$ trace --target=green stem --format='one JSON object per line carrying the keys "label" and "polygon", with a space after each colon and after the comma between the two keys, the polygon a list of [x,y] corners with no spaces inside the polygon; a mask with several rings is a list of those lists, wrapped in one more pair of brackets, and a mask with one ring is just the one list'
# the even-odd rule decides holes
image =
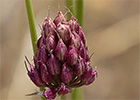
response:
{"label": "green stem", "polygon": [[[32,4],[31,0],[25,0],[27,12],[29,22],[30,30],[31,37],[32,41],[32,43],[34,54],[35,55],[37,51],[36,45],[37,39],[37,33],[35,25],[35,21],[34,16]],[[42,87],[41,86],[40,91],[43,91],[44,89],[44,87]],[[40,97],[43,99],[41,100],[48,100],[44,97]]]}
{"label": "green stem", "polygon": [[[75,4],[76,2],[75,10],[76,14],[76,18],[77,18],[80,25],[81,27],[83,23],[83,0],[76,0]],[[75,89],[74,88],[73,94],[72,92],[71,99],[74,100],[82,100],[83,99],[83,95],[82,88],[80,87]]]}
{"label": "green stem", "polygon": [[32,41],[32,43],[34,54],[36,53],[37,49],[36,49],[37,35],[35,24],[34,16],[32,7],[32,3],[31,0],[25,0],[26,4],[27,13],[29,22],[30,30],[31,37]]}
{"label": "green stem", "polygon": [[82,26],[83,20],[83,0],[76,0],[76,18],[78,19],[80,26]]}
{"label": "green stem", "polygon": [[61,95],[61,100],[66,100],[66,96],[65,95]]}
{"label": "green stem", "polygon": [[[66,6],[68,7],[72,14],[74,13],[73,0],[66,0]],[[71,16],[71,14],[69,12],[67,15],[67,19],[70,20]]]}

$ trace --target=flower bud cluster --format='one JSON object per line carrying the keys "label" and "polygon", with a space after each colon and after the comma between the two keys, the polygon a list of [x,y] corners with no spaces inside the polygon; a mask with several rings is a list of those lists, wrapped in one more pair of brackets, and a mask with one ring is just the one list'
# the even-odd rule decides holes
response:
{"label": "flower bud cluster", "polygon": [[54,99],[56,96],[56,94],[60,95],[64,95],[68,93],[74,88],[82,86],[91,84],[95,79],[97,73],[95,69],[94,71],[90,65],[90,59],[88,53],[88,51],[86,45],[86,41],[84,33],[82,29],[77,22],[77,20],[73,15],[69,22],[65,17],[60,10],[54,20],[51,20],[51,18],[47,17],[45,19],[42,26],[43,27],[43,31],[40,38],[38,39],[37,44],[37,53],[35,54],[34,61],[34,67],[28,60],[26,56],[26,59],[31,69],[30,71],[27,67],[26,60],[25,63],[26,67],[30,78],[36,86],[41,87],[48,87],[49,89],[44,90],[42,96],[46,97],[48,99]]}

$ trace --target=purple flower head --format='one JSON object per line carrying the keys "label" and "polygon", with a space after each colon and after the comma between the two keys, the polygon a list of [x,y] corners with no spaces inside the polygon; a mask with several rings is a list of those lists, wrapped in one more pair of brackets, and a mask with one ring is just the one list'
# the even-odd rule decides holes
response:
{"label": "purple flower head", "polygon": [[[41,35],[37,42],[36,47],[37,45],[37,51],[34,57],[33,56],[34,64],[34,65],[31,64],[26,57],[25,65],[29,76],[31,80],[36,86],[41,87],[47,87],[48,89],[43,91],[42,97],[43,96],[48,99],[51,100],[55,98],[57,94],[60,95],[64,95],[68,93],[75,88],[90,84],[95,80],[97,73],[97,71],[92,69],[87,47],[86,45],[86,41],[84,33],[82,29],[79,25],[76,18],[73,15],[70,20],[70,21],[67,20],[61,11],[60,10],[54,20],[52,20],[48,15],[45,19],[42,25],[42,29]],[[27,61],[30,67],[30,71],[27,67],[26,61]]]}

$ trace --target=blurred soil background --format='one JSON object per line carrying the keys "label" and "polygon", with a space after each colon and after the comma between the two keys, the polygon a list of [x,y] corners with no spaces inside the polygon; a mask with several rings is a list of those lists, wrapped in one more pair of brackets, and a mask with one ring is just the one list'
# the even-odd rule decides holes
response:
{"label": "blurred soil background", "polygon": [[[93,69],[96,65],[98,72],[98,77],[94,83],[89,86],[84,86],[84,100],[140,100],[139,73],[139,59],[139,48],[140,44],[139,39],[139,29],[140,25],[139,16],[139,0],[84,0],[84,21],[83,25],[85,36],[86,36],[89,53],[95,52],[91,60]],[[31,61],[33,57],[33,53],[31,43],[29,27],[28,22],[24,0],[0,0],[0,29],[1,43],[0,59],[1,63],[0,68],[0,78],[1,76],[0,84],[0,88],[1,100],[38,100],[41,98],[38,96],[33,96],[29,97],[25,96],[27,93],[31,93],[38,89],[30,80],[27,75],[27,72],[24,65],[25,54]],[[40,35],[40,30],[39,25],[41,25],[44,19],[48,14],[48,5],[50,8],[50,17],[53,19],[56,15],[58,10],[58,3],[61,9],[65,14],[65,0],[32,0],[33,2],[34,13],[36,22],[36,26],[39,37]],[[56,100],[60,100],[58,96]]]}

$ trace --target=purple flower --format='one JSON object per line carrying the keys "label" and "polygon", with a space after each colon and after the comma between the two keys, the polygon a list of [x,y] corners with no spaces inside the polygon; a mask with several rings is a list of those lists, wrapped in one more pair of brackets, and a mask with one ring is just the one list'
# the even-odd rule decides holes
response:
{"label": "purple flower", "polygon": [[48,99],[50,100],[55,98],[56,96],[56,92],[55,88],[52,88],[48,89],[43,92],[43,96]]}
{"label": "purple flower", "polygon": [[[36,86],[41,87],[47,87],[48,89],[43,92],[42,96],[50,100],[55,98],[57,94],[60,95],[64,95],[68,93],[74,88],[80,87],[84,85],[88,85],[92,83],[94,81],[97,74],[97,71],[92,69],[91,65],[90,64],[90,58],[88,54],[88,50],[86,46],[86,41],[84,33],[82,29],[77,22],[77,20],[73,15],[69,22],[65,17],[61,11],[60,10],[54,20],[51,20],[51,18],[47,17],[45,19],[42,26],[43,31],[42,29],[41,35],[37,42],[37,51],[34,57],[34,65],[31,64],[26,57],[25,65],[29,76],[31,80]],[[27,67],[26,61],[27,61],[29,65],[31,70],[30,71]]]}
{"label": "purple flower", "polygon": [[61,85],[58,89],[58,93],[59,95],[63,95],[67,94],[70,90],[66,87],[64,83],[61,83]]}
{"label": "purple flower", "polygon": [[65,62],[62,67],[61,78],[61,79],[64,83],[68,83],[72,80],[73,76],[72,70]]}

